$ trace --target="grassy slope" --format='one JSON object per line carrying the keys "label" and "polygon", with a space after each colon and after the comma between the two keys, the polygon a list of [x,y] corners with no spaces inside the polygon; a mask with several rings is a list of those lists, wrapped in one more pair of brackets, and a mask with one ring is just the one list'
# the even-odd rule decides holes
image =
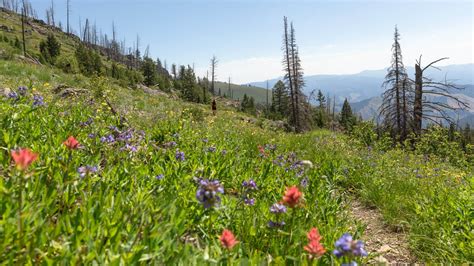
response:
{"label": "grassy slope", "polygon": [[[266,103],[267,91],[266,89],[258,87],[252,86],[245,86],[241,85],[231,84],[231,88],[233,92],[233,98],[242,100],[245,93],[246,95],[254,97],[255,101],[258,103],[262,103],[262,104]],[[224,82],[216,82],[215,84],[217,93],[221,88],[221,94],[229,94],[228,91],[228,83]],[[268,91],[268,99],[270,104],[271,102],[271,91]]]}
{"label": "grassy slope", "polygon": [[[268,259],[267,252],[281,264],[284,260],[303,260],[302,244],[306,241],[306,232],[313,226],[318,226],[328,247],[353,224],[346,218],[339,197],[331,196],[332,185],[320,177],[334,171],[326,158],[331,158],[331,165],[336,159],[332,151],[318,152],[303,149],[317,136],[329,136],[327,132],[314,133],[303,138],[278,132],[268,131],[242,121],[239,114],[229,111],[222,111],[214,118],[204,106],[189,104],[160,96],[152,96],[107,84],[107,92],[116,108],[125,112],[132,128],[146,131],[146,138],[133,143],[140,149],[137,153],[122,151],[123,144],[108,145],[87,137],[90,132],[102,136],[112,133],[108,126],[118,124],[100,101],[90,105],[85,99],[63,100],[55,98],[50,89],[58,83],[71,82],[76,86],[85,85],[93,81],[72,76],[54,75],[51,70],[10,62],[0,61],[1,72],[1,85],[12,87],[30,82],[35,92],[43,94],[48,107],[33,109],[26,98],[15,104],[3,99],[0,104],[2,127],[0,162],[2,173],[6,178],[0,181],[0,208],[4,214],[1,233],[3,251],[0,260],[18,263],[17,226],[16,216],[18,205],[17,198],[19,187],[17,174],[11,166],[8,150],[18,147],[29,147],[40,154],[40,161],[34,165],[32,177],[27,181],[22,217],[27,225],[24,233],[30,241],[27,248],[28,260],[51,261],[71,260],[84,263],[121,261],[131,263],[141,261],[199,263],[224,259],[227,255],[219,246],[217,235],[225,228],[231,229],[242,243],[230,256],[255,262]],[[320,167],[306,170],[310,186],[305,190],[305,204],[281,218],[291,225],[279,231],[267,227],[268,219],[275,219],[268,210],[272,203],[280,200],[286,186],[299,184],[301,177],[271,163],[277,154],[287,155],[294,150],[301,158],[321,158]],[[193,176],[218,179],[223,183],[226,191],[221,208],[213,211],[204,209],[195,199],[196,187],[192,180]],[[257,199],[255,206],[245,206],[240,195],[242,181],[254,178],[260,188],[251,195]],[[62,147],[62,141],[70,134],[75,135],[85,148],[70,153]],[[82,165],[99,165],[100,173],[85,179],[79,178],[76,169]],[[267,159],[258,156],[257,145],[272,142],[278,145],[276,153],[269,152]],[[186,153],[186,161],[180,162],[174,158],[176,148]],[[90,127],[80,127],[79,122],[86,121],[90,116],[95,121]],[[178,147],[167,148],[162,143],[176,140]],[[328,262],[334,259],[328,253],[322,260]],[[160,181],[153,177],[162,173],[166,177]],[[353,228],[352,232],[360,237],[361,230]],[[208,151],[210,146],[217,147],[215,154]],[[202,109],[203,115],[193,116],[196,112]],[[189,238],[194,240],[187,244],[183,243]],[[248,219],[250,213],[257,214]]]}
{"label": "grassy slope", "polygon": [[[29,183],[38,189],[28,193],[24,215],[29,224],[27,236],[35,235],[38,239],[31,244],[30,255],[45,260],[111,261],[118,258],[127,262],[145,259],[160,262],[187,261],[199,262],[222,258],[223,254],[215,238],[222,228],[227,227],[235,231],[242,245],[232,254],[258,261],[267,258],[266,249],[275,259],[292,258],[301,259],[305,231],[312,226],[318,226],[323,235],[323,244],[330,250],[335,239],[353,224],[346,219],[339,197],[330,193],[340,187],[355,192],[370,205],[378,207],[390,226],[409,230],[412,250],[422,260],[434,262],[474,261],[472,169],[462,169],[435,158],[427,159],[397,149],[386,152],[367,150],[343,136],[321,131],[298,136],[276,132],[242,122],[240,114],[228,109],[213,118],[205,106],[176,101],[164,96],[151,96],[139,90],[129,90],[110,82],[105,83],[106,94],[116,109],[128,118],[131,127],[145,130],[148,135],[137,155],[121,151],[121,147],[104,145],[86,138],[89,132],[108,134],[107,126],[118,123],[99,102],[91,106],[83,105],[81,98],[71,101],[56,100],[50,89],[57,84],[93,89],[100,83],[77,75],[65,75],[56,70],[0,60],[0,87],[26,85],[44,95],[49,107],[28,113],[29,104],[11,107],[9,102],[0,102],[2,127],[0,173],[7,178],[0,183],[2,213],[6,213],[0,237],[4,240],[2,260],[15,260],[18,249],[13,240],[17,237],[15,214],[18,184],[9,178],[14,172],[10,165],[9,149],[20,146],[32,148],[41,154],[41,159],[34,169],[36,178]],[[298,184],[301,180],[292,173],[288,173],[271,164],[271,158],[263,163],[256,154],[256,145],[273,142],[279,145],[276,153],[286,155],[295,150],[299,158],[312,160],[318,167],[307,172],[311,185],[305,192],[306,206],[298,215],[298,228],[287,227],[277,235],[264,226],[270,217],[268,207],[280,198],[285,185]],[[190,177],[200,173],[206,177],[219,178],[230,191],[239,191],[242,180],[255,177],[264,190],[257,193],[256,210],[248,210],[235,198],[229,195],[224,197],[224,208],[216,212],[204,212],[194,198],[195,188]],[[67,165],[60,159],[67,155],[60,144],[68,134],[75,134],[88,148]],[[77,178],[76,168],[84,164],[101,164],[100,176],[85,184]],[[175,140],[189,159],[183,166],[173,160],[175,149],[155,148],[164,141]],[[211,145],[230,151],[229,156],[224,158],[204,152]],[[36,51],[41,35],[34,31],[28,38],[29,50]],[[15,35],[19,35],[19,21],[2,15],[0,23],[15,27]],[[72,52],[74,41],[57,32],[66,53]],[[76,125],[90,117],[95,117],[94,127],[85,129]],[[234,97],[241,97],[253,89],[234,87]],[[180,237],[197,239],[193,245],[175,241]],[[160,183],[149,177],[159,173],[169,177]],[[256,100],[265,102],[265,90],[257,89]],[[121,237],[104,242],[112,232],[119,233]],[[297,238],[287,242],[284,235],[291,232]],[[48,201],[42,192],[62,202]],[[247,211],[256,214],[250,225]],[[65,175],[71,183],[63,183],[61,174]],[[332,259],[330,255],[324,255],[323,261],[328,262]],[[182,136],[178,140],[172,136],[177,132]],[[11,46],[0,42],[0,49]],[[227,84],[223,84],[222,92],[227,92]],[[12,39],[14,34],[1,32]],[[209,145],[202,142],[203,138],[209,139]],[[215,223],[209,230],[210,218]],[[361,235],[360,229],[351,232]],[[70,230],[78,227],[85,231]],[[144,229],[149,235],[141,236]],[[71,201],[78,204],[75,210]],[[60,218],[60,225],[53,221]],[[64,206],[70,206],[65,213]],[[134,240],[140,235],[140,242]]]}
{"label": "grassy slope", "polygon": [[[61,44],[61,52],[67,54],[71,54],[74,52],[76,44],[78,39],[73,38],[56,29],[50,28],[32,21],[33,20],[29,20],[30,25],[26,25],[26,32],[25,36],[26,42],[26,46],[28,54],[38,57],[40,53],[39,52],[39,44],[42,40],[46,39],[47,33],[53,33],[58,40]],[[5,31],[0,31],[0,35],[6,36],[10,40],[15,40],[15,36],[21,40],[21,17],[13,13],[0,10],[0,25],[6,26],[14,31],[9,32]],[[7,47],[5,43],[3,43],[3,48]],[[2,45],[1,41],[0,45]]]}
{"label": "grassy slope", "polygon": [[[111,133],[107,126],[118,124],[100,101],[88,106],[79,98],[73,101],[55,99],[50,88],[57,84],[69,84],[93,89],[98,83],[80,76],[64,75],[53,70],[0,60],[0,86],[14,87],[20,84],[27,84],[43,95],[49,107],[37,109],[29,114],[29,105],[12,105],[8,102],[2,101],[2,130],[0,161],[5,178],[0,185],[3,195],[0,207],[11,219],[2,225],[5,253],[2,259],[14,260],[16,252],[14,240],[17,234],[15,186],[8,150],[17,147],[29,147],[41,154],[40,162],[33,168],[35,173],[30,185],[37,188],[28,194],[23,216],[30,222],[28,234],[36,236],[38,240],[31,243],[30,255],[46,260],[72,259],[85,262],[94,260],[102,262],[118,259],[131,262],[141,259],[169,263],[179,261],[202,263],[205,259],[218,260],[224,256],[215,237],[225,227],[234,231],[242,244],[232,253],[235,258],[248,258],[254,262],[266,259],[265,249],[275,260],[302,259],[305,230],[317,225],[323,236],[323,244],[330,250],[335,239],[353,224],[346,215],[339,195],[332,193],[340,186],[354,191],[370,204],[380,209],[390,225],[410,229],[412,250],[420,259],[435,262],[459,262],[472,260],[471,243],[465,239],[472,239],[472,194],[469,189],[472,172],[451,166],[435,158],[430,160],[398,150],[383,152],[362,149],[344,136],[322,131],[301,135],[293,135],[264,129],[242,121],[241,115],[230,110],[221,111],[218,117],[211,116],[207,107],[169,99],[164,96],[151,96],[140,91],[125,89],[111,83],[105,83],[106,93],[115,107],[129,119],[130,127],[146,131],[146,139],[137,143],[139,153],[121,152],[122,145],[106,145],[86,137],[90,132],[102,136]],[[285,227],[280,235],[266,226],[267,221],[274,218],[268,211],[269,206],[280,199],[286,185],[299,185],[301,178],[292,171],[288,172],[272,163],[278,153],[287,156],[296,151],[298,158],[312,160],[317,167],[305,171],[311,185],[304,190],[306,203],[300,210],[292,212],[298,225]],[[196,175],[222,180],[227,191],[223,199],[223,207],[216,211],[204,211],[193,196],[196,190],[191,178]],[[238,196],[242,191],[240,184],[250,178],[255,178],[260,189],[254,196],[258,201],[255,207],[244,207]],[[75,135],[86,148],[74,154],[71,162],[67,163],[61,159],[68,155],[60,143],[70,134]],[[100,175],[86,182],[77,177],[76,168],[85,164],[100,165]],[[256,146],[266,143],[278,144],[277,152],[262,160],[258,155]],[[186,153],[186,161],[180,164],[173,157],[177,148]],[[78,123],[94,117],[94,124],[89,128],[80,127]],[[129,246],[143,229],[147,232],[133,248]],[[182,237],[196,239],[193,245],[175,240]],[[103,242],[106,236],[118,232],[122,237]],[[162,143],[174,140],[178,147],[165,148]],[[152,177],[162,172],[166,177],[162,182]],[[209,145],[217,148],[217,154],[206,152]],[[321,259],[327,263],[333,259],[328,253]],[[64,203],[70,211],[57,213]],[[51,221],[51,217],[60,218],[61,225]],[[287,233],[295,236],[288,242]],[[45,199],[42,193],[53,193]],[[416,172],[425,177],[416,179]],[[60,203],[47,199],[58,198]],[[219,155],[225,148],[227,155]],[[248,220],[249,213],[257,213]],[[357,229],[351,233],[362,234]],[[285,220],[291,222],[290,215]]]}

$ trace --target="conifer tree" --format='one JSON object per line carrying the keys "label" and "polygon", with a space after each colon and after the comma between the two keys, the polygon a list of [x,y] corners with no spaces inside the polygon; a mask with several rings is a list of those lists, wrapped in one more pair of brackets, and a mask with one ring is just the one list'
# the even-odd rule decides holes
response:
{"label": "conifer tree", "polygon": [[352,128],[355,122],[355,119],[352,113],[352,110],[347,98],[346,98],[343,104],[342,111],[341,109],[340,121],[339,121],[341,125],[346,131],[350,131]]}
{"label": "conifer tree", "polygon": [[54,64],[56,58],[60,55],[60,51],[61,45],[57,40],[53,34],[49,34],[46,40],[47,41],[41,41],[39,46],[41,54],[45,60],[49,63]]}
{"label": "conifer tree", "polygon": [[143,62],[141,68],[144,79],[144,81],[145,85],[150,86],[156,85],[158,77],[156,69],[156,65],[152,59],[147,57],[146,57]]}
{"label": "conifer tree", "polygon": [[288,92],[286,87],[284,83],[280,80],[274,85],[273,90],[273,96],[272,103],[273,109],[277,114],[278,117],[285,117],[288,115],[289,99]]}
{"label": "conifer tree", "polygon": [[318,90],[317,98],[318,104],[319,109],[325,110],[326,108],[326,99],[322,92],[320,91],[322,90]]}

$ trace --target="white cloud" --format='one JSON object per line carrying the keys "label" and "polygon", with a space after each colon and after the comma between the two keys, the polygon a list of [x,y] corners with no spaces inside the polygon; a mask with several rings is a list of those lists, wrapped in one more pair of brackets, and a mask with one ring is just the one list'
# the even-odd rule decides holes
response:
{"label": "white cloud", "polygon": [[[223,81],[227,81],[230,76],[232,83],[241,84],[249,82],[275,78],[282,75],[281,59],[278,57],[254,57],[252,58],[247,58],[219,63],[217,67],[217,79]],[[200,76],[205,76],[209,68],[196,68],[196,73]]]}
{"label": "white cloud", "polygon": [[[387,68],[390,63],[392,39],[387,40],[355,43],[340,45],[329,44],[318,47],[300,47],[302,65],[306,75],[325,74],[352,74],[366,70]],[[444,36],[427,33],[423,36],[407,36],[401,41],[403,59],[406,66],[414,66],[416,60],[423,53],[423,63],[427,63],[433,60],[443,57],[450,57],[444,64],[458,64],[473,63],[473,41],[467,36],[455,34]],[[274,55],[276,56],[244,58],[220,63],[217,70],[218,80],[226,81],[230,75],[233,83],[239,84],[276,78],[283,75],[281,60],[283,55]],[[195,71],[201,76],[205,76],[207,68],[199,68]]]}

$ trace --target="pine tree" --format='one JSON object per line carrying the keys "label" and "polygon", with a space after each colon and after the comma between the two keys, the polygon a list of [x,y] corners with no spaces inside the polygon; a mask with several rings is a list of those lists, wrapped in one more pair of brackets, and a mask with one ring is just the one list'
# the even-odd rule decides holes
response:
{"label": "pine tree", "polygon": [[351,107],[347,99],[348,98],[346,98],[343,104],[343,106],[341,112],[340,121],[339,121],[342,127],[347,131],[351,131],[353,126],[355,122],[354,116],[353,116]]}
{"label": "pine tree", "polygon": [[287,89],[284,83],[280,80],[274,85],[273,90],[272,109],[276,112],[278,117],[286,117],[288,114],[288,110],[289,98]]}
{"label": "pine tree", "polygon": [[326,126],[327,120],[327,110],[326,99],[321,90],[318,90],[317,98],[318,104],[317,108],[314,109],[314,121],[316,125],[320,128],[322,128]]}
{"label": "pine tree", "polygon": [[60,51],[61,45],[57,40],[53,34],[49,34],[46,41],[41,41],[39,46],[41,54],[46,61],[51,64],[54,64],[56,58],[60,55]]}
{"label": "pine tree", "polygon": [[322,90],[318,90],[317,98],[318,104],[319,102],[318,108],[324,110],[326,107],[326,99],[322,92],[320,91]]}
{"label": "pine tree", "polygon": [[141,66],[141,70],[144,78],[144,81],[145,85],[150,86],[156,85],[158,77],[156,69],[156,65],[152,59],[147,57],[148,58],[145,58]]}

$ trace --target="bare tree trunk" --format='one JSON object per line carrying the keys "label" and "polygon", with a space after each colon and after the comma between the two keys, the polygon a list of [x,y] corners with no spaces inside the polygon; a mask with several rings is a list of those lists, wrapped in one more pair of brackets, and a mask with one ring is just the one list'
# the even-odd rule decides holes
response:
{"label": "bare tree trunk", "polygon": [[414,110],[414,131],[416,135],[420,135],[421,134],[422,122],[422,90],[423,86],[422,75],[422,70],[419,64],[415,64],[415,89]]}
{"label": "bare tree trunk", "polygon": [[297,118],[296,117],[296,112],[294,94],[293,79],[291,67],[289,42],[288,31],[287,17],[284,17],[284,41],[285,57],[286,63],[285,61],[287,71],[289,88],[290,90],[290,95],[291,103],[292,115],[294,123],[296,123]]}
{"label": "bare tree trunk", "polygon": [[22,12],[21,21],[22,33],[23,49],[23,53],[26,58],[26,48],[25,31],[25,13],[25,8],[23,5]]}
{"label": "bare tree trunk", "polygon": [[55,22],[54,13],[55,13],[54,8],[54,0],[51,0],[51,13],[50,11],[53,28],[54,27],[56,26]]}
{"label": "bare tree trunk", "polygon": [[67,32],[69,35],[70,31],[70,22],[69,24],[70,19],[69,21],[70,15],[70,0],[67,0],[67,4],[66,2],[67,6]]}
{"label": "bare tree trunk", "polygon": [[408,114],[407,97],[406,93],[408,84],[407,79],[406,77],[403,81],[402,90],[402,98],[403,96],[402,103],[403,107],[402,105],[403,110],[402,115],[402,128],[401,141],[404,141],[407,137],[407,122],[408,118],[407,114]]}
{"label": "bare tree trunk", "polygon": [[216,57],[214,55],[211,59],[211,91],[212,95],[215,95],[215,83],[216,75],[215,71],[217,66],[218,61]]}

